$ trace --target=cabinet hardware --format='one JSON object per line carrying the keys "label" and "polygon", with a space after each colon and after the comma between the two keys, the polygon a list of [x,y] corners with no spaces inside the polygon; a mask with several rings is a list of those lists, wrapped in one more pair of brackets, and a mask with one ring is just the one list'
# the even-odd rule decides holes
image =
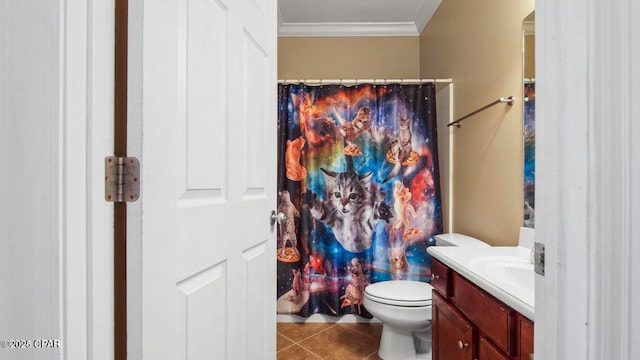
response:
{"label": "cabinet hardware", "polygon": [[458,347],[461,351],[462,350],[469,347],[469,344],[467,343],[463,343],[462,341],[458,341]]}

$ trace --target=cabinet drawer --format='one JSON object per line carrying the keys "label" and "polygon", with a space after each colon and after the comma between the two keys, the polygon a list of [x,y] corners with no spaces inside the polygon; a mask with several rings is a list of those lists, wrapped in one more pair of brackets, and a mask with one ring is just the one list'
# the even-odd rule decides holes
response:
{"label": "cabinet drawer", "polygon": [[509,356],[516,356],[515,337],[516,337],[515,316],[515,311],[500,302],[478,287],[454,272],[452,275],[452,291],[453,301],[458,309],[468,317],[478,328],[480,332],[485,334],[502,351]]}
{"label": "cabinet drawer", "polygon": [[449,279],[450,269],[446,266],[434,258],[432,258],[431,265],[431,283],[432,287],[438,291],[442,295],[447,299],[451,296],[450,285]]}
{"label": "cabinet drawer", "polygon": [[509,360],[509,358],[497,349],[486,337],[480,336],[478,346],[478,360]]}

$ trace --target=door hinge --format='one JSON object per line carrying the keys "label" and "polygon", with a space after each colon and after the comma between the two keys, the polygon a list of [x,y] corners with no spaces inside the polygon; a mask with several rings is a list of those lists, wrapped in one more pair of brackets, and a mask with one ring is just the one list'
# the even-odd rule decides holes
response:
{"label": "door hinge", "polygon": [[543,243],[534,243],[534,269],[535,273],[536,273],[543,276],[545,275],[545,248]]}
{"label": "door hinge", "polygon": [[140,192],[140,164],[138,159],[134,157],[121,157],[109,156],[105,158],[105,200],[109,202],[115,202],[119,203],[126,202],[134,202],[139,198]]}

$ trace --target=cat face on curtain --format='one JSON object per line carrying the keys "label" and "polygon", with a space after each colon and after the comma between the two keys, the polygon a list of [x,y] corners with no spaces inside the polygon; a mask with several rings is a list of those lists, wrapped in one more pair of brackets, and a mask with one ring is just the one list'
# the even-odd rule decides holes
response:
{"label": "cat face on curtain", "polygon": [[367,208],[370,204],[370,198],[369,194],[370,180],[372,173],[360,176],[354,173],[337,173],[322,169],[325,175],[326,187],[326,193],[331,205],[336,211],[336,216],[349,217],[356,221],[364,212],[372,210]]}
{"label": "cat face on curtain", "polygon": [[384,218],[388,220],[389,216],[388,207],[380,206],[380,200],[371,196],[371,173],[363,175],[358,175],[354,172],[350,171],[339,173],[322,169],[325,180],[325,200],[315,199],[311,208],[311,215],[331,228],[336,239],[346,251],[358,253],[371,248],[374,227],[377,220]]}

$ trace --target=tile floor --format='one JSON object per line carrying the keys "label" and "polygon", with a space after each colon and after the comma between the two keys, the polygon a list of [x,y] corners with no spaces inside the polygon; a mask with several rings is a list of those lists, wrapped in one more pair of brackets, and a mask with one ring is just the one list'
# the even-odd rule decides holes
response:
{"label": "tile floor", "polygon": [[378,323],[367,324],[349,323],[277,323],[277,360],[380,360],[377,354],[382,328],[382,324]]}

